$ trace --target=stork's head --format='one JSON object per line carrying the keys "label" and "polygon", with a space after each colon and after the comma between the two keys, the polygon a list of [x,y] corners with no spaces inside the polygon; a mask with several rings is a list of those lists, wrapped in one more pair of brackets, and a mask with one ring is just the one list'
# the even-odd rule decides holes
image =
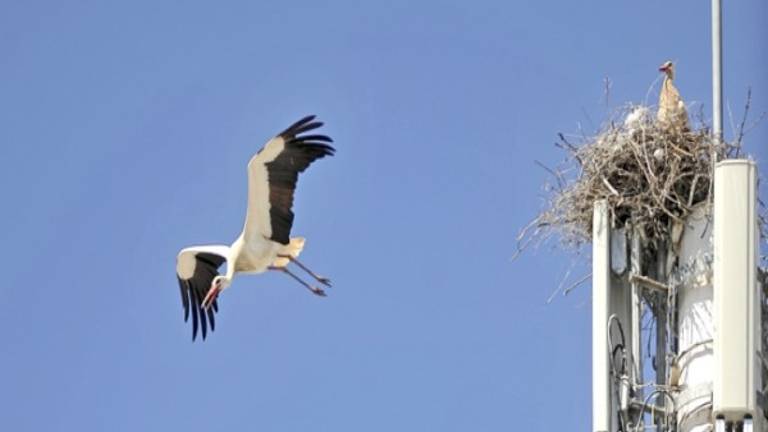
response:
{"label": "stork's head", "polygon": [[219,293],[228,287],[232,279],[225,276],[219,275],[212,280],[211,286],[203,300],[201,305],[204,309],[208,309],[215,302],[217,297]]}
{"label": "stork's head", "polygon": [[231,279],[227,277],[222,275],[217,275],[219,276],[214,277],[213,282],[212,280],[211,288],[215,288],[220,292],[227,288],[228,288],[231,283]]}
{"label": "stork's head", "polygon": [[671,79],[673,79],[674,73],[674,66],[672,61],[667,61],[659,67],[659,71],[663,72]]}

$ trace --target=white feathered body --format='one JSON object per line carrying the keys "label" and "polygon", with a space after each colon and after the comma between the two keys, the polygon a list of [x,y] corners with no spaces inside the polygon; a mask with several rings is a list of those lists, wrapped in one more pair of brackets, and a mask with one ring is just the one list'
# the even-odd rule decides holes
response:
{"label": "white feathered body", "polygon": [[259,238],[257,237],[248,242],[244,242],[242,234],[233,244],[230,249],[237,258],[235,262],[235,272],[249,273],[253,274],[265,272],[270,266],[275,267],[285,267],[289,262],[288,258],[279,257],[278,255],[288,255],[297,258],[301,252],[305,243],[305,239],[301,237],[291,238],[289,245],[282,245],[263,237]]}
{"label": "white feathered body", "polygon": [[684,102],[679,92],[672,82],[672,78],[667,75],[664,80],[660,94],[657,116],[657,120],[663,126],[687,129],[689,126],[688,113]]}

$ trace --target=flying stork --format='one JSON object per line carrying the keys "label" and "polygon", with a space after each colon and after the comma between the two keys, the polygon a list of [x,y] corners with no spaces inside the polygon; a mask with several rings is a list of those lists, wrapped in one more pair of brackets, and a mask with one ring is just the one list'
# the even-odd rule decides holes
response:
{"label": "flying stork", "polygon": [[[303,249],[305,240],[299,237],[289,238],[294,217],[292,206],[298,176],[315,160],[334,154],[335,149],[329,145],[333,140],[324,135],[306,133],[322,126],[321,122],[315,120],[315,116],[306,116],[267,142],[262,149],[253,156],[248,164],[248,199],[247,212],[243,231],[231,245],[207,245],[184,248],[178,253],[176,271],[181,293],[185,322],[192,314],[193,342],[197,335],[198,323],[202,330],[202,339],[206,338],[208,324],[212,332],[215,327],[214,313],[218,311],[217,296],[229,286],[236,274],[256,274],[271,270],[282,272],[296,280],[316,295],[326,296],[321,288],[306,282],[286,267],[291,261],[321,284],[331,287],[330,280],[316,274],[296,259]],[[226,272],[220,275],[217,270],[226,262]]]}
{"label": "flying stork", "polygon": [[657,115],[657,120],[662,126],[679,128],[683,130],[689,129],[689,125],[688,116],[684,101],[682,99],[679,92],[673,83],[674,77],[674,65],[672,61],[667,61],[659,67],[659,71],[664,73],[665,76],[659,98],[659,103]]}

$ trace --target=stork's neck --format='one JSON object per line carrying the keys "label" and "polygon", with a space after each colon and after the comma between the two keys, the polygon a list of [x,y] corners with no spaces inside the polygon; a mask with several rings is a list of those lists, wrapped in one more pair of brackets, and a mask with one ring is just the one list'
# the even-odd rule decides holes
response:
{"label": "stork's neck", "polygon": [[234,276],[238,258],[239,258],[244,245],[243,235],[242,234],[231,244],[229,251],[227,270],[224,276],[231,281]]}
{"label": "stork's neck", "polygon": [[666,71],[665,70],[665,74],[664,85],[671,85],[672,82],[674,78],[674,71],[670,69]]}
{"label": "stork's neck", "polygon": [[226,279],[228,283],[232,283],[231,282],[234,276],[234,272],[235,266],[233,261],[232,264],[228,264],[226,274],[222,275],[224,279]]}

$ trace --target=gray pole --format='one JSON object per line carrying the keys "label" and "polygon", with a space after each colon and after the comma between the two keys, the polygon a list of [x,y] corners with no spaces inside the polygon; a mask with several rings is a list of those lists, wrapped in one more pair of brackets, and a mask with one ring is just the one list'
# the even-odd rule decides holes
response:
{"label": "gray pole", "polygon": [[712,62],[713,84],[713,134],[717,140],[721,140],[723,136],[722,124],[722,39],[721,0],[712,0]]}

